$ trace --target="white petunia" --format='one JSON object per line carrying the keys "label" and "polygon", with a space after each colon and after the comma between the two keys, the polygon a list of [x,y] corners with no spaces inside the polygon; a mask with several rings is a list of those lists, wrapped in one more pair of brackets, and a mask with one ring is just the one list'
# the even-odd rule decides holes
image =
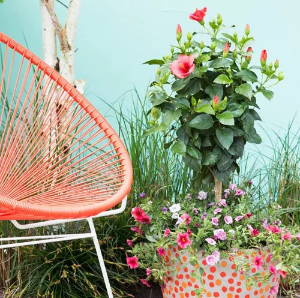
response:
{"label": "white petunia", "polygon": [[181,209],[181,208],[180,204],[173,204],[169,209],[170,212],[172,213],[176,213],[180,211]]}

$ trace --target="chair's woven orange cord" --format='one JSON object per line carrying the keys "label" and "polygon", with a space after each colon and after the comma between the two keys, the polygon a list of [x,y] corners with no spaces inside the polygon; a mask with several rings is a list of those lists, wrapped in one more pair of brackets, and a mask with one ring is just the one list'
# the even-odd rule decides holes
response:
{"label": "chair's woven orange cord", "polygon": [[28,50],[1,32],[0,39],[2,59],[0,82],[0,220],[24,219],[29,220],[80,218],[96,215],[115,206],[129,193],[132,182],[132,168],[130,159],[124,145],[110,125],[84,97],[52,68]]}

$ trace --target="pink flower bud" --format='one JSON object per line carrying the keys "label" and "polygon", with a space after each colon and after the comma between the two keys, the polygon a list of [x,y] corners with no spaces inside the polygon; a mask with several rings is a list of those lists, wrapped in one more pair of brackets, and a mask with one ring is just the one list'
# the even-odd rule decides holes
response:
{"label": "pink flower bud", "polygon": [[267,56],[267,52],[264,48],[264,50],[262,50],[260,58],[261,64],[264,65],[266,64]]}
{"label": "pink flower bud", "polygon": [[216,105],[219,103],[219,97],[217,95],[213,97],[213,104]]}
{"label": "pink flower bud", "polygon": [[248,47],[247,49],[247,53],[250,53],[251,55],[247,55],[245,58],[247,62],[250,62],[252,58],[252,56],[253,51],[252,47]]}
{"label": "pink flower bud", "polygon": [[226,57],[228,54],[230,47],[230,43],[228,42],[227,41],[223,49],[223,57]]}
{"label": "pink flower bud", "polygon": [[176,38],[178,42],[181,40],[182,34],[182,28],[180,24],[178,24],[176,30]]}
{"label": "pink flower bud", "polygon": [[245,27],[245,34],[248,35],[249,35],[250,31],[250,26],[248,23]]}

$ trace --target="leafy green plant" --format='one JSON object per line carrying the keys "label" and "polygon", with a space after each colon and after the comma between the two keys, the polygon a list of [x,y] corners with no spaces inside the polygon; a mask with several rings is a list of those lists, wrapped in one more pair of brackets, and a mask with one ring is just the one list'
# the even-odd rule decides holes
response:
{"label": "leafy green plant", "polygon": [[149,98],[153,106],[151,111],[152,127],[146,133],[161,131],[169,137],[165,147],[182,156],[184,161],[194,172],[195,181],[200,181],[207,184],[215,182],[216,198],[220,201],[222,190],[222,182],[228,182],[230,175],[236,170],[240,170],[237,161],[243,154],[245,143],[260,143],[261,139],[255,129],[254,124],[260,117],[257,112],[257,94],[261,93],[268,99],[273,98],[273,92],[269,89],[283,79],[283,74],[278,70],[279,66],[278,59],[273,63],[267,63],[267,50],[261,51],[260,66],[251,65],[253,49],[246,46],[254,39],[250,34],[250,28],[247,24],[243,35],[239,37],[237,33],[230,34],[221,32],[225,28],[221,15],[212,20],[206,26],[204,19],[206,8],[195,12],[189,17],[198,22],[204,34],[210,39],[206,44],[198,33],[187,33],[187,39],[183,41],[181,25],[177,27],[177,45],[171,47],[171,53],[161,59],[150,60],[145,63],[160,65],[156,72],[156,78],[149,91]]}

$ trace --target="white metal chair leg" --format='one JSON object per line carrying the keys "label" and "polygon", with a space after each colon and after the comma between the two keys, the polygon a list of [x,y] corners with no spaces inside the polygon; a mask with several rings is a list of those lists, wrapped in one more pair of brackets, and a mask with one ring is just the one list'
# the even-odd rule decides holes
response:
{"label": "white metal chair leg", "polygon": [[106,269],[104,261],[100,247],[96,232],[94,224],[92,218],[88,218],[87,220],[89,224],[90,229],[95,247],[97,254],[99,262],[104,280],[108,295],[109,298],[113,298],[112,290],[110,284]]}

